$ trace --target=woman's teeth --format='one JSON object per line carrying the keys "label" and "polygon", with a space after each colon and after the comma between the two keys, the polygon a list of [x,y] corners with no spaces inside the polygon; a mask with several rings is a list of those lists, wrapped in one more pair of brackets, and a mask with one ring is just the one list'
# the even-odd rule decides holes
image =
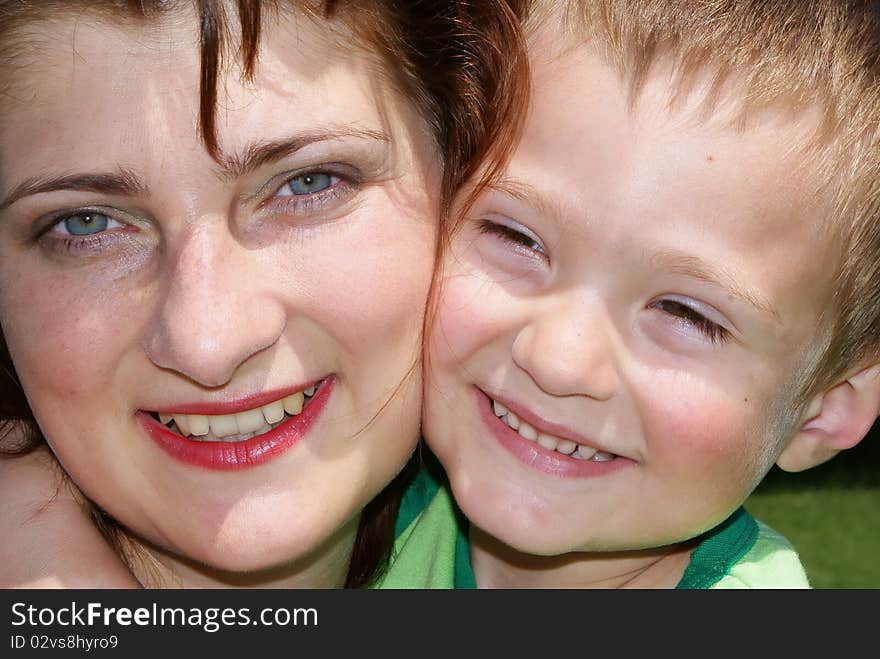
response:
{"label": "woman's teeth", "polygon": [[267,432],[278,425],[288,416],[295,416],[301,413],[305,403],[316,393],[317,385],[260,407],[233,414],[222,415],[176,414],[172,415],[160,414],[158,420],[183,436],[188,437],[196,441],[221,441],[232,442],[243,441],[257,435]]}
{"label": "woman's teeth", "polygon": [[521,420],[513,413],[497,401],[493,401],[493,410],[496,416],[526,440],[535,442],[545,449],[558,452],[578,460],[600,462],[609,461],[615,458],[615,455],[565,439],[561,439],[538,431],[527,423]]}

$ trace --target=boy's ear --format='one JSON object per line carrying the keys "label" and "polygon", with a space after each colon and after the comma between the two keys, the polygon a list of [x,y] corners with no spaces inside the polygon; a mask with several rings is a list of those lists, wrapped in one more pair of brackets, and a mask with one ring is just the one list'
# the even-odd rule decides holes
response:
{"label": "boy's ear", "polygon": [[802,471],[827,461],[843,450],[851,448],[860,442],[870,429],[880,413],[880,363],[862,370],[814,398],[808,408],[808,417],[777,460],[777,465],[787,471]]}

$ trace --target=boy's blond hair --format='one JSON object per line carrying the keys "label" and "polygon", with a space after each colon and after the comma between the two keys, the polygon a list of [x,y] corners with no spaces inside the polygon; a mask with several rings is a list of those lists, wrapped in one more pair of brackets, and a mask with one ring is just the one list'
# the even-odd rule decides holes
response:
{"label": "boy's blond hair", "polygon": [[859,0],[659,0],[536,0],[529,19],[532,29],[552,16],[562,19],[564,28],[579,40],[589,40],[628,83],[633,103],[654,66],[661,62],[672,66],[673,84],[669,102],[680,100],[697,77],[710,76],[711,85],[702,108],[708,113],[735,88],[739,110],[736,117],[743,127],[758,110],[782,106],[790,110],[820,112],[814,141],[804,147],[805,162],[826,186],[831,211],[827,228],[833,231],[841,249],[840,268],[834,273],[834,297],[820,325],[813,358],[808,359],[795,396],[800,403],[865,366],[880,360],[880,2]]}

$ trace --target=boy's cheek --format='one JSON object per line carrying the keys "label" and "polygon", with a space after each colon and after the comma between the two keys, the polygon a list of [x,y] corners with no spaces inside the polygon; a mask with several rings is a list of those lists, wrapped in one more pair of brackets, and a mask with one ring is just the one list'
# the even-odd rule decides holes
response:
{"label": "boy's cheek", "polygon": [[432,354],[437,366],[444,367],[463,366],[462,362],[481,348],[489,344],[503,332],[507,326],[504,310],[493,298],[490,292],[477,285],[471,277],[466,276],[461,278],[455,278],[445,284],[442,290],[442,299],[433,329],[430,342]]}
{"label": "boy's cheek", "polygon": [[668,387],[664,396],[659,388],[653,389],[655,395],[645,394],[641,401],[646,457],[648,461],[660,461],[679,474],[666,474],[671,478],[681,478],[701,482],[711,491],[721,492],[720,484],[727,483],[727,496],[738,497],[752,487],[768,465],[770,439],[765,437],[764,411],[757,405],[719,387],[704,384],[700,387],[686,388]]}

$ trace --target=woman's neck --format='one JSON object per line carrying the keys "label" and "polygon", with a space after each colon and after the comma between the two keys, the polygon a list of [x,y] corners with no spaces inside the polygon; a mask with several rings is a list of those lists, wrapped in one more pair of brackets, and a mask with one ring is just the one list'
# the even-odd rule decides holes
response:
{"label": "woman's neck", "polygon": [[674,588],[681,578],[688,564],[695,543],[686,543],[639,551],[598,553],[575,552],[557,556],[539,556],[522,553],[504,544],[495,538],[472,526],[470,531],[471,559],[478,588]]}

